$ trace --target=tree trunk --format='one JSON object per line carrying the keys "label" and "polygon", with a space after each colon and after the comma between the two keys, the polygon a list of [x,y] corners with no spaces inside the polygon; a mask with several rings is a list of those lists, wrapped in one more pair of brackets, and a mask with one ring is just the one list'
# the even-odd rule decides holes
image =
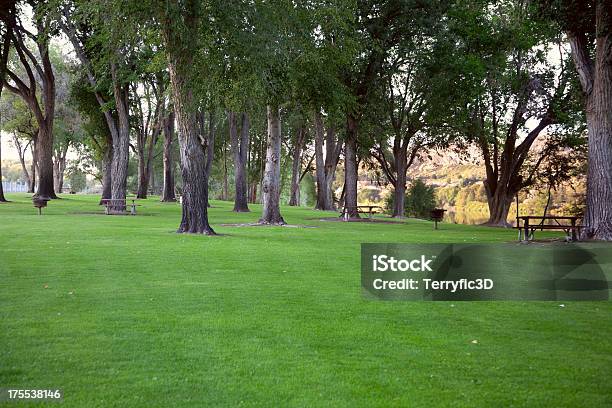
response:
{"label": "tree trunk", "polygon": [[597,34],[595,50],[595,63],[589,60],[588,55],[574,37],[570,37],[573,55],[583,88],[587,96],[586,110],[588,133],[588,163],[586,209],[583,223],[582,238],[612,241],[612,27],[612,13],[610,1],[600,1],[596,4],[596,30]]}
{"label": "tree trunk", "polygon": [[[612,63],[609,63],[608,78],[600,80],[594,88],[591,104],[587,109],[588,143],[588,163],[586,209],[583,221],[584,228],[582,234],[584,238],[611,241],[612,239],[612,72]],[[607,90],[597,88],[603,88],[607,85]]]}
{"label": "tree trunk", "polygon": [[407,151],[399,146],[394,152],[394,157],[396,173],[394,189],[394,205],[392,217],[399,218],[403,218],[405,215],[405,204],[407,163]]}
{"label": "tree trunk", "polygon": [[326,202],[325,169],[323,152],[324,138],[324,133],[321,113],[317,111],[315,114],[315,118],[314,122],[315,126],[315,154],[316,176],[317,198],[315,206],[315,210],[326,210],[327,204]]}
{"label": "tree trunk", "polygon": [[37,138],[37,160],[39,173],[37,190],[35,196],[41,199],[45,199],[49,200],[58,198],[55,193],[54,187],[53,170],[53,137],[51,128],[52,124],[52,119],[50,123],[47,119],[39,128],[39,132]]}
{"label": "tree trunk", "polygon": [[281,143],[281,125],[279,108],[275,106],[267,106],[268,132],[268,136],[265,167],[262,190],[262,199],[263,209],[262,216],[259,222],[265,224],[282,225],[286,224],[280,212],[280,165]]}
{"label": "tree trunk", "polygon": [[299,187],[301,168],[301,159],[303,147],[304,139],[304,130],[302,126],[300,126],[297,131],[296,139],[292,157],[292,165],[291,188],[291,195],[289,205],[292,206],[299,206]]}
{"label": "tree trunk", "polygon": [[[111,186],[111,196],[113,200],[126,200],[128,164],[129,158],[129,135],[130,137],[128,86],[120,84],[117,75],[115,63],[111,63],[111,70],[113,90],[118,120],[117,132],[113,133],[113,148]],[[121,212],[125,211],[125,204],[113,205],[112,211],[117,212]]]}
{"label": "tree trunk", "polygon": [[[199,139],[198,124],[198,112],[197,105],[193,92],[194,83],[191,73],[194,53],[192,44],[182,36],[178,36],[170,22],[170,14],[166,13],[166,20],[162,30],[167,52],[169,73],[172,89],[173,101],[178,127],[178,135],[183,185],[182,208],[182,218],[177,233],[201,233],[209,235],[215,234],[208,221],[207,205],[208,201],[208,187],[204,153]],[[190,24],[196,24],[197,20],[194,15],[189,13],[185,18]],[[186,31],[190,32],[196,27],[186,27]],[[189,12],[194,13],[190,8]]]}
{"label": "tree trunk", "polygon": [[172,145],[174,137],[174,111],[170,109],[170,111],[164,120],[164,132],[163,159],[163,171],[164,175],[163,180],[163,190],[161,200],[163,202],[176,202],[175,191],[175,184],[173,168],[172,151]]}
{"label": "tree trunk", "polygon": [[250,125],[248,114],[245,112],[242,113],[241,121],[240,138],[238,135],[236,114],[233,112],[228,112],[228,119],[230,127],[230,141],[235,167],[235,200],[233,212],[249,212],[247,194],[247,182],[246,165],[248,154],[248,149]]}
{"label": "tree trunk", "polygon": [[148,185],[146,164],[145,153],[145,148],[139,140],[136,147],[138,158],[138,176],[137,199],[147,199],[147,193]]}
{"label": "tree trunk", "polygon": [[102,194],[101,199],[111,199],[112,195],[111,191],[112,185],[112,158],[113,154],[112,145],[108,144],[106,147],[102,160],[103,173],[102,184]]}
{"label": "tree trunk", "polygon": [[357,209],[357,188],[358,178],[357,149],[357,122],[353,116],[349,115],[347,119],[346,152],[345,150],[345,180],[344,203],[347,208],[346,212],[349,218],[360,218]]}

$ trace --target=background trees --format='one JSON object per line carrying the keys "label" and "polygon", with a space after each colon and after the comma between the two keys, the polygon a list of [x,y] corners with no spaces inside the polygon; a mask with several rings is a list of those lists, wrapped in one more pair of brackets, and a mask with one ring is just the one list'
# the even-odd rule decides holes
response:
{"label": "background trees", "polygon": [[[219,199],[234,199],[234,211],[249,211],[248,202],[262,202],[261,223],[284,224],[280,204],[300,205],[300,182],[316,180],[316,209],[333,210],[337,201],[349,208],[349,215],[356,217],[358,177],[393,187],[394,216],[403,217],[405,193],[411,170],[438,149],[445,155],[450,147],[464,157],[477,155],[485,171],[483,191],[488,203],[490,225],[506,225],[513,196],[535,184],[553,160],[580,147],[584,121],[577,86],[581,83],[589,126],[591,162],[589,185],[588,236],[608,237],[609,211],[599,203],[609,201],[607,97],[609,91],[606,47],[609,1],[594,1],[578,14],[576,2],[557,0],[535,4],[516,1],[383,1],[231,2],[191,0],[183,2],[48,0],[44,2],[22,2],[2,13],[3,52],[9,68],[2,83],[22,99],[22,107],[12,101],[3,128],[22,136],[16,139],[25,178],[39,179],[39,188],[60,191],[70,152],[81,155],[103,185],[102,198],[125,199],[128,188],[144,199],[152,188],[161,191],[163,201],[175,201],[175,190],[183,196],[183,217],[179,232],[213,233],[201,203],[208,203],[209,187]],[[54,40],[68,38],[71,57],[54,52]],[[25,149],[34,152],[33,166],[27,169]],[[179,157],[180,176],[175,175],[174,155]],[[335,182],[338,171],[344,181]]]}

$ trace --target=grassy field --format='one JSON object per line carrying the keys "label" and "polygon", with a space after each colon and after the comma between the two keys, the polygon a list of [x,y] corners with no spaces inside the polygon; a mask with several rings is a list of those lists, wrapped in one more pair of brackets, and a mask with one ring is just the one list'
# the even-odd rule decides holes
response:
{"label": "grassy field", "polygon": [[446,224],[436,232],[429,221],[409,220],[403,224],[320,222],[322,216],[336,216],[306,209],[282,208],[289,224],[316,226],[312,228],[219,226],[223,223],[256,222],[261,207],[252,204],[252,213],[234,214],[231,203],[214,201],[209,218],[219,237],[174,234],[180,219],[179,204],[162,204],[151,198],[139,208],[139,216],[103,216],[94,196],[64,196],[63,200],[51,202],[40,218],[26,195],[7,194],[12,203],[0,205],[0,387],[64,389],[64,407],[279,406],[468,406],[507,407],[511,406],[608,407],[612,400],[612,304],[608,302],[537,302],[390,302],[365,300],[360,293],[360,242],[502,242],[516,239],[516,231]]}

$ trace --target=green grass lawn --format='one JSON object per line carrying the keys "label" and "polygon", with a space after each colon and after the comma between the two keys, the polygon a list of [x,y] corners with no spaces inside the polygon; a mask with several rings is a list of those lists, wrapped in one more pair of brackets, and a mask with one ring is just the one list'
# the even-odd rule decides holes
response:
{"label": "green grass lawn", "polygon": [[52,202],[40,217],[25,194],[7,194],[12,203],[0,204],[0,387],[37,388],[63,388],[65,407],[280,406],[475,406],[498,407],[520,406],[584,407],[610,406],[612,399],[612,304],[603,302],[531,302],[387,302],[364,299],[360,287],[360,242],[502,242],[516,240],[516,230],[444,224],[435,232],[430,222],[411,219],[402,224],[373,224],[318,221],[322,216],[337,216],[301,208],[282,208],[286,222],[318,228],[255,227],[224,227],[219,224],[257,222],[261,207],[251,204],[252,213],[232,214],[232,203],[214,201],[209,221],[221,237],[174,234],[180,220],[180,205],[159,203],[156,198],[145,201],[136,217],[99,215],[98,197],[73,195]]}

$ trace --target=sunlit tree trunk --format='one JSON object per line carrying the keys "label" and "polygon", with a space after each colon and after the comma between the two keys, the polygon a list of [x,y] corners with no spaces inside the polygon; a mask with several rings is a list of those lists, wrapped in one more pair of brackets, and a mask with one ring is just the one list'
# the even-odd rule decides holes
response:
{"label": "sunlit tree trunk", "polygon": [[266,154],[266,159],[262,190],[262,199],[263,209],[262,216],[259,222],[266,224],[283,225],[285,222],[280,211],[280,171],[281,137],[281,125],[279,108],[275,106],[267,106],[268,130],[268,136]]}

